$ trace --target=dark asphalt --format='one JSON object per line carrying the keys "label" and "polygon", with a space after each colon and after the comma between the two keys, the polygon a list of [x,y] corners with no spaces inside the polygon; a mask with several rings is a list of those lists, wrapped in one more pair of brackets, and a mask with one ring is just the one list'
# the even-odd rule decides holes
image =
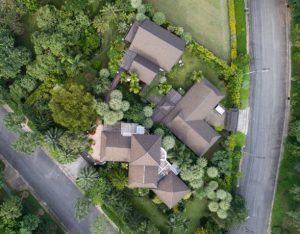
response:
{"label": "dark asphalt", "polygon": [[89,226],[92,221],[99,213],[96,208],[92,208],[86,219],[79,223],[75,218],[73,206],[77,198],[82,196],[81,192],[60,169],[51,158],[46,155],[42,150],[38,149],[33,156],[29,156],[17,153],[10,148],[10,144],[15,141],[16,136],[6,130],[3,126],[3,117],[5,113],[4,109],[0,107],[0,152],[9,162],[23,177],[34,190],[39,199],[41,199],[63,224],[70,234],[90,234]]}
{"label": "dark asphalt", "polygon": [[234,234],[263,234],[270,233],[270,225],[272,206],[276,182],[276,178],[280,156],[282,139],[285,122],[285,113],[287,113],[287,90],[289,78],[288,65],[289,61],[288,56],[288,12],[285,4],[286,0],[248,0],[250,39],[250,53],[252,58],[251,71],[262,71],[265,67],[271,70],[267,72],[256,72],[251,75],[250,118],[247,140],[242,165],[242,170],[243,176],[240,181],[238,192],[245,197],[247,207],[249,210],[249,217],[246,222],[237,230],[230,232]]}

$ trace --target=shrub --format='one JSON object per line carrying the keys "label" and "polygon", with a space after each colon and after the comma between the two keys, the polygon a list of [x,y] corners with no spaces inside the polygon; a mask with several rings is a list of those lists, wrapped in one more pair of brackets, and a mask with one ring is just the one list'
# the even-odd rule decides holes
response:
{"label": "shrub", "polygon": [[113,99],[111,98],[109,102],[109,107],[113,110],[117,111],[121,109],[122,105],[122,100],[120,99],[113,98]]}
{"label": "shrub", "polygon": [[121,110],[124,112],[128,111],[130,107],[130,103],[128,101],[124,100],[122,103]]}
{"label": "shrub", "polygon": [[206,197],[207,195],[207,199],[208,197],[211,201],[212,200],[216,199],[216,193],[213,191],[208,191]]}
{"label": "shrub", "polygon": [[235,9],[235,5],[234,0],[228,0],[228,8],[229,22],[230,34],[231,50],[230,54],[231,56],[231,60],[235,60],[237,57],[237,43],[236,28],[236,24]]}
{"label": "shrub", "polygon": [[156,24],[161,25],[165,23],[166,21],[166,16],[161,12],[156,12],[153,17],[153,20]]}
{"label": "shrub", "polygon": [[101,78],[108,78],[110,75],[110,73],[108,69],[106,68],[104,68],[100,70],[99,75]]}
{"label": "shrub", "polygon": [[161,128],[156,128],[154,132],[155,135],[164,136],[165,133],[163,129]]}
{"label": "shrub", "polygon": [[150,129],[153,125],[153,120],[150,118],[146,118],[143,123],[143,124],[146,129]]}
{"label": "shrub", "polygon": [[197,161],[197,165],[201,168],[205,168],[207,165],[207,159],[203,157],[199,158]]}
{"label": "shrub", "polygon": [[121,91],[116,89],[117,90],[113,90],[110,95],[110,99],[117,99],[122,100],[123,96],[122,92]]}
{"label": "shrub", "polygon": [[145,5],[141,4],[143,5],[140,5],[137,9],[138,13],[146,14],[144,13],[146,13],[146,9]]}
{"label": "shrub", "polygon": [[143,110],[145,117],[151,117],[153,114],[153,110],[151,106],[145,106],[143,109]]}
{"label": "shrub", "polygon": [[192,74],[192,79],[194,82],[198,82],[202,80],[204,78],[203,73],[201,70],[195,70],[197,71],[193,71]]}
{"label": "shrub", "polygon": [[232,196],[228,191],[226,194],[226,199],[225,197],[224,201],[229,202],[233,201],[232,200]]}
{"label": "shrub", "polygon": [[175,144],[175,140],[173,136],[167,135],[169,136],[165,136],[162,141],[162,145],[165,150],[167,151],[173,148],[174,148]]}
{"label": "shrub", "polygon": [[214,191],[218,188],[219,184],[218,186],[218,182],[214,181],[210,181],[208,185],[209,190]]}
{"label": "shrub", "polygon": [[158,196],[157,195],[152,199],[153,203],[157,204],[161,204],[162,202]]}
{"label": "shrub", "polygon": [[146,18],[145,14],[141,13],[137,13],[136,16],[136,20],[139,21],[143,21],[145,18],[146,20]]}
{"label": "shrub", "polygon": [[181,37],[182,37],[182,39],[187,43],[185,44],[189,44],[192,40],[192,36],[191,33],[188,32],[184,32]]}
{"label": "shrub", "polygon": [[219,173],[218,174],[218,169],[215,167],[209,167],[207,170],[207,175],[211,178],[216,178],[217,177]]}
{"label": "shrub", "polygon": [[208,206],[209,210],[212,212],[217,212],[219,208],[219,204],[216,202],[213,201],[209,203]]}
{"label": "shrub", "polygon": [[221,201],[219,204],[220,208],[223,210],[228,210],[230,207],[230,203],[226,201]]}
{"label": "shrub", "polygon": [[103,102],[99,102],[98,104],[97,102],[96,110],[97,114],[101,116],[105,116],[104,115],[109,109],[109,107],[107,103]]}
{"label": "shrub", "polygon": [[137,8],[141,6],[142,2],[142,0],[131,0],[131,5],[133,8]]}
{"label": "shrub", "polygon": [[226,198],[227,194],[227,192],[226,191],[222,189],[218,189],[216,193],[218,199],[223,200]]}
{"label": "shrub", "polygon": [[219,209],[217,212],[217,216],[221,219],[226,219],[228,215],[226,211],[225,210]]}

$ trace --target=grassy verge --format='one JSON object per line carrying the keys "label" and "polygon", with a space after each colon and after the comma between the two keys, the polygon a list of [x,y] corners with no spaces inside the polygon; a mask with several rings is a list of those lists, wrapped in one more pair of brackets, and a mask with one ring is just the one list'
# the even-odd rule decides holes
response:
{"label": "grassy verge", "polygon": [[[297,143],[292,137],[288,137],[285,145],[283,158],[281,163],[280,170],[272,213],[272,233],[276,234],[285,233],[291,233],[293,234],[300,233],[299,228],[298,231],[292,223],[297,222],[287,215],[287,212],[296,210],[298,208],[299,210],[299,202],[297,203],[292,197],[289,191],[294,184],[300,186],[299,174],[300,172],[300,160],[299,153],[292,150],[290,144],[292,144],[299,147],[299,142]],[[300,61],[296,58],[296,54],[300,52],[300,48],[295,46],[292,49],[292,76],[293,78],[291,84],[291,108],[292,120],[300,120]],[[294,25],[297,22],[293,22],[292,30]]]}

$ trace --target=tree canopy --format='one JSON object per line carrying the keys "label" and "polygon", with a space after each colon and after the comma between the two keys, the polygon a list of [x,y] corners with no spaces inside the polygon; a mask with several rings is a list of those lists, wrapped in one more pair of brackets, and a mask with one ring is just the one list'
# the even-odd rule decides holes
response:
{"label": "tree canopy", "polygon": [[90,129],[96,118],[95,109],[96,111],[96,101],[91,94],[85,91],[83,86],[75,84],[73,84],[65,88],[60,86],[56,86],[52,91],[52,96],[49,104],[50,110],[51,108],[53,118],[55,122],[73,131],[84,131]]}

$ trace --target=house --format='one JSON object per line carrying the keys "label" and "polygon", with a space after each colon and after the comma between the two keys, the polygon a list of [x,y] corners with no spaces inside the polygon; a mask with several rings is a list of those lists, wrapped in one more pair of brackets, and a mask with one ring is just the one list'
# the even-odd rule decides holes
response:
{"label": "house", "polygon": [[101,143],[100,160],[102,163],[107,161],[120,162],[128,162],[128,188],[148,188],[153,190],[170,209],[179,202],[190,190],[177,175],[178,174],[177,169],[168,162],[166,158],[166,151],[161,146],[161,136],[155,135],[144,134],[144,131],[140,131],[140,126],[136,124],[121,123],[118,130],[115,128],[103,130],[101,134]]}
{"label": "house", "polygon": [[124,39],[130,45],[129,49],[125,55],[122,67],[125,70],[129,72],[136,72],[138,75],[141,81],[148,85],[150,84],[160,70],[170,71],[173,66],[179,61],[185,47],[185,41],[163,28],[154,23],[148,19],[143,20],[145,21],[134,23],[127,34]]}
{"label": "house", "polygon": [[161,121],[184,143],[199,156],[203,155],[218,139],[220,136],[207,122],[207,117],[212,112],[217,112],[216,107],[218,107],[218,103],[224,98],[224,95],[206,79],[205,79],[200,82],[195,83],[188,91],[185,96],[180,99],[177,99],[176,103],[170,101],[167,97],[164,102],[157,107],[159,114],[155,114],[155,121]]}

